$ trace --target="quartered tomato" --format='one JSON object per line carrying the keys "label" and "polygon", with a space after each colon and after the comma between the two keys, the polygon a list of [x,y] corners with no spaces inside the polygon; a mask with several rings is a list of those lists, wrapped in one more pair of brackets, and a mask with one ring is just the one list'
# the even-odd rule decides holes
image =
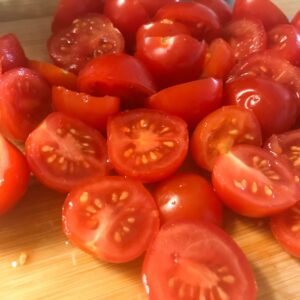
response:
{"label": "quartered tomato", "polygon": [[141,255],[146,249],[157,233],[159,228],[159,214],[154,200],[149,192],[137,181],[120,177],[104,177],[100,178],[96,178],[91,182],[73,189],[66,199],[63,210],[63,229],[66,235],[71,241],[82,249],[90,253],[96,257],[104,261],[116,263],[122,263],[130,261]]}
{"label": "quartered tomato", "polygon": [[256,285],[254,275],[250,265],[245,256],[241,250],[228,234],[213,224],[206,222],[179,221],[175,222],[171,222],[163,226],[152,244],[146,254],[143,267],[143,280],[145,288],[150,300],[172,300],[189,299],[193,300],[204,299],[209,299],[252,300],[256,300]]}
{"label": "quartered tomato", "polygon": [[298,30],[300,34],[300,9],[295,15],[292,20],[291,22],[293,26],[294,25]]}
{"label": "quartered tomato", "polygon": [[64,192],[68,192],[76,186],[89,180],[96,175],[105,175],[107,171],[107,154],[105,140],[98,131],[86,125],[78,120],[58,112],[49,115],[29,136],[25,143],[26,156],[30,167],[35,176],[45,185],[56,190]]}
{"label": "quartered tomato", "polygon": [[253,113],[243,108],[236,106],[225,106],[215,111],[210,114],[200,122],[193,133],[191,141],[191,150],[193,158],[199,166],[212,172],[212,170],[217,158],[222,154],[228,153],[234,145],[241,144],[250,144],[260,146],[262,143],[262,137],[259,122]]}
{"label": "quartered tomato", "polygon": [[293,172],[287,164],[281,160],[271,155],[268,151],[258,147],[249,145],[239,145],[234,147],[226,154],[219,157],[214,165],[212,181],[216,191],[222,201],[234,211],[242,215],[253,217],[264,217],[273,215],[279,213],[295,204],[299,199],[297,196],[297,184],[295,180]]}
{"label": "quartered tomato", "polygon": [[108,142],[108,151],[110,160],[113,166],[120,174],[135,178],[145,182],[153,182],[167,177],[178,169],[184,160],[188,149],[188,137],[187,124],[181,119],[175,116],[159,111],[147,109],[137,109],[120,113],[110,119],[107,130]]}

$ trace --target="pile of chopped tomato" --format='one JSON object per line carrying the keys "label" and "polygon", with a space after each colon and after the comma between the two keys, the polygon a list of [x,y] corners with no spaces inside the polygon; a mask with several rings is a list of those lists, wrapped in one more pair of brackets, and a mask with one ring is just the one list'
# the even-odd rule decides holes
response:
{"label": "pile of chopped tomato", "polygon": [[[22,198],[27,189],[30,172],[44,185],[59,192],[68,193],[63,208],[63,232],[78,247],[104,261],[115,263],[129,262],[146,252],[143,270],[143,281],[150,300],[254,300],[257,294],[254,273],[244,253],[222,228],[223,205],[240,215],[254,218],[269,217],[272,233],[285,250],[296,257],[300,257],[300,131],[299,127],[300,109],[300,12],[290,22],[281,10],[269,0],[236,0],[232,9],[224,0],[177,1],[173,0],[90,0],[86,1],[60,0],[52,22],[52,33],[47,45],[52,63],[28,59],[16,37],[10,34],[0,37],[0,139],[1,158],[0,214],[6,213]],[[14,142],[25,143],[24,155],[14,146]]]}

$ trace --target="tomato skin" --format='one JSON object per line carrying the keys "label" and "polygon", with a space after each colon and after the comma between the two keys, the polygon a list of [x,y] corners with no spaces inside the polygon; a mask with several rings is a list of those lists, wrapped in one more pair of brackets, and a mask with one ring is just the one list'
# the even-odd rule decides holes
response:
{"label": "tomato skin", "polygon": [[198,79],[202,71],[205,56],[206,44],[204,41],[200,41],[188,35],[180,34],[172,37],[149,37],[138,41],[137,48],[135,56],[142,61],[153,75],[156,81],[162,88]]}
{"label": "tomato skin", "polygon": [[207,115],[221,106],[223,89],[223,81],[212,78],[204,79],[176,85],[160,91],[149,98],[146,105],[151,108],[161,110],[180,117],[186,121],[190,127],[195,127],[199,122],[202,119]]}
{"label": "tomato skin", "polygon": [[20,200],[27,191],[30,175],[29,166],[28,168],[27,162],[24,156],[17,148],[7,141],[4,137],[0,135],[1,164],[1,169],[0,202],[0,216],[6,213],[14,207]]}
{"label": "tomato skin", "polygon": [[164,6],[168,4],[171,4],[177,2],[177,0],[154,0],[156,1],[150,0],[139,0],[139,1],[146,10],[151,17],[155,15],[155,14],[158,10],[159,9]]}
{"label": "tomato skin", "polygon": [[295,15],[292,20],[291,23],[292,25],[296,27],[300,34],[300,9]]}

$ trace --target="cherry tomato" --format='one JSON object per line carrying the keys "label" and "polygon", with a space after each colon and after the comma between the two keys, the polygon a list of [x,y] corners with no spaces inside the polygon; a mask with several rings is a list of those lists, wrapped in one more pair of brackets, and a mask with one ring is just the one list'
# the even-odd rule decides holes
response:
{"label": "cherry tomato", "polygon": [[18,201],[22,198],[26,191],[28,186],[30,176],[30,172],[25,158],[23,154],[16,148],[6,140],[0,134],[0,141],[1,161],[0,165],[1,171],[0,181],[1,179],[0,192],[0,215],[4,214],[14,207]]}
{"label": "cherry tomato", "polygon": [[240,20],[235,20],[226,25],[223,31],[223,35],[224,39],[228,41],[233,50],[234,55],[237,60],[240,60],[252,54],[257,52],[261,52],[265,50],[267,46],[267,35],[265,31],[264,27],[261,21],[257,20],[243,19],[238,19]]}
{"label": "cherry tomato", "polygon": [[220,107],[222,102],[223,82],[213,78],[204,79],[190,82],[170,87],[155,94],[150,97],[147,103],[150,108],[161,110],[180,117],[186,121],[190,127],[196,126],[199,122],[202,119],[211,112]]}
{"label": "cherry tomato", "polygon": [[50,56],[56,65],[71,72],[78,73],[79,70],[83,68],[86,63],[95,57],[111,53],[119,53],[124,51],[124,40],[119,30],[115,28],[111,22],[106,16],[98,14],[87,14],[80,18],[73,21],[71,25],[51,36],[48,42],[48,50]]}
{"label": "cherry tomato", "polygon": [[282,211],[292,206],[298,201],[297,192],[297,185],[292,171],[287,164],[271,155],[268,151],[258,147],[250,145],[239,145],[234,147],[227,153],[219,157],[216,162],[213,171],[212,181],[216,191],[222,201],[234,211],[242,215],[250,217],[264,217],[273,215]]}
{"label": "cherry tomato", "polygon": [[297,102],[290,90],[282,84],[269,79],[254,77],[241,77],[225,85],[225,97],[227,104],[236,104],[244,107],[254,112],[260,123],[264,137],[268,137],[275,133],[281,133],[290,129],[296,121],[297,113]]}
{"label": "cherry tomato", "polygon": [[0,129],[3,134],[10,139],[21,141],[25,141],[29,133],[44,119],[51,109],[51,92],[47,83],[34,71],[24,68],[17,68],[8,71],[1,75],[0,84]]}
{"label": "cherry tomato", "polygon": [[297,28],[300,33],[300,9],[295,15],[293,18],[291,23]]}
{"label": "cherry tomato", "polygon": [[212,171],[214,165],[218,157],[222,154],[228,153],[233,146],[239,144],[248,144],[260,146],[262,143],[262,138],[260,126],[258,121],[254,114],[244,108],[236,106],[225,106],[215,111],[210,114],[200,122],[193,133],[191,141],[191,150],[193,158],[198,165],[203,168]]}
{"label": "cherry tomato", "polygon": [[163,226],[148,250],[144,261],[143,270],[143,280],[145,288],[150,300],[209,299],[252,300],[256,299],[256,286],[254,274],[248,261],[244,254],[230,236],[214,224],[208,222],[179,221],[169,223]]}
{"label": "cherry tomato", "polygon": [[105,141],[99,132],[76,119],[67,116],[59,112],[56,112],[49,115],[29,136],[25,144],[26,156],[30,167],[35,176],[45,185],[58,191],[67,192],[78,185],[87,181],[92,177],[96,175],[105,175],[107,171],[107,158]]}
{"label": "cherry tomato", "polygon": [[218,225],[222,225],[222,204],[213,190],[212,186],[207,180],[200,176],[192,173],[180,174],[171,177],[159,183],[159,184],[155,189],[153,194],[160,211],[161,219],[163,223],[174,221],[181,219],[192,219],[209,221]]}
{"label": "cherry tomato", "polygon": [[103,0],[87,0],[83,1],[73,0],[60,0],[57,8],[54,14],[52,25],[52,32],[56,33],[62,29],[72,24],[75,19],[79,18],[88,13],[100,13],[102,9],[103,4]]}
{"label": "cherry tomato", "polygon": [[233,18],[251,18],[258,19],[262,21],[266,29],[268,30],[279,24],[284,24],[289,22],[285,15],[272,1],[268,0],[235,0],[233,8]]}
{"label": "cherry tomato", "polygon": [[116,97],[109,96],[99,97],[94,97],[84,93],[79,93],[66,89],[62,87],[53,87],[52,92],[52,101],[54,109],[58,111],[62,112],[72,117],[77,118],[82,121],[94,128],[104,131],[106,130],[107,121],[109,117],[115,114],[119,111],[120,105],[120,99]]}
{"label": "cherry tomato", "polygon": [[107,129],[109,158],[114,168],[121,174],[134,178],[139,179],[144,182],[153,182],[167,177],[177,170],[184,160],[188,149],[188,133],[186,123],[181,119],[177,117],[163,112],[147,109],[138,109],[120,113],[109,120]]}
{"label": "cherry tomato", "polygon": [[14,34],[6,34],[8,35],[1,36],[0,39],[0,69],[2,69],[2,73],[1,71],[0,74],[12,69],[19,67],[26,67],[28,63],[28,61],[24,52],[24,51],[17,38]]}
{"label": "cherry tomato", "polygon": [[284,212],[271,218],[271,229],[273,234],[278,242],[282,247],[285,250],[292,255],[296,257],[300,258],[300,242],[299,244],[300,238],[300,201],[295,206]]}
{"label": "cherry tomato", "polygon": [[277,55],[285,59],[289,60],[292,64],[296,65],[300,65],[300,33],[293,25],[287,24],[283,24],[275,27],[268,32],[268,44],[269,50],[272,55]]}
{"label": "cherry tomato", "polygon": [[89,183],[73,189],[66,199],[63,210],[63,229],[66,235],[71,241],[82,249],[92,254],[96,257],[104,261],[116,263],[122,263],[130,261],[140,256],[147,248],[149,244],[157,233],[159,228],[159,214],[154,199],[140,182],[115,176],[98,178]]}
{"label": "cherry tomato", "polygon": [[139,0],[139,1],[143,6],[146,10],[150,16],[154,16],[158,9],[168,4],[174,3],[178,1],[176,0],[154,0],[156,1],[150,0]]}
{"label": "cherry tomato", "polygon": [[195,80],[199,77],[202,71],[205,56],[206,44],[204,41],[200,41],[188,35],[182,34],[169,37],[148,37],[143,40],[138,40],[137,49],[135,56],[141,60],[150,71],[156,80],[157,83],[162,87],[166,87],[185,82]]}
{"label": "cherry tomato", "polygon": [[90,63],[89,62],[80,73],[78,79],[78,87],[80,91],[93,95],[100,96],[109,95],[119,97],[126,102],[133,103],[137,105],[142,104],[145,98],[155,93],[156,88],[151,75],[141,62],[137,59],[127,54],[117,54],[113,55],[107,55],[93,59]]}
{"label": "cherry tomato", "polygon": [[158,10],[155,16],[155,20],[169,19],[175,21],[181,22],[189,27],[194,37],[201,40],[203,38],[209,41],[216,37],[219,33],[220,29],[220,24],[219,19],[215,12],[206,6],[195,2],[191,1],[189,2],[180,2],[167,5],[164,6]]}

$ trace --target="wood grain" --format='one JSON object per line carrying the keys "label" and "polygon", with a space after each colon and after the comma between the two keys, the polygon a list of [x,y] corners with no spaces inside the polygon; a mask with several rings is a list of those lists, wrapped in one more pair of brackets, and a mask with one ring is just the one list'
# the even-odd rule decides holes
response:
{"label": "wood grain", "polygon": [[[147,300],[140,279],[141,259],[127,265],[113,265],[101,263],[69,244],[61,231],[61,207],[64,197],[35,183],[30,189],[20,204],[9,214],[0,218],[0,300],[122,300]],[[258,283],[258,300],[300,300],[300,269],[299,260],[294,259],[282,251],[271,236],[267,222],[263,220],[251,220],[228,214],[226,228],[245,252],[253,266]],[[57,1],[33,0],[0,0],[0,35],[9,32],[15,32],[23,43],[28,57],[46,59],[45,43],[49,34],[50,22],[49,16],[53,10]],[[299,6],[299,0],[283,1],[275,1],[290,17]],[[25,265],[18,265],[18,259],[22,252],[28,253],[28,259]]]}

